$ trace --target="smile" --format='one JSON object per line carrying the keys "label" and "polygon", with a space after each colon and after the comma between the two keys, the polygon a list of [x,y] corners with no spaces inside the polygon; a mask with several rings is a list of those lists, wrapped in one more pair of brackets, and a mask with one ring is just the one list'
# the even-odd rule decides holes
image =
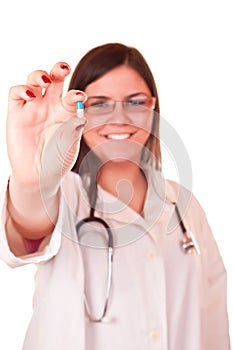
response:
{"label": "smile", "polygon": [[105,136],[109,139],[116,140],[122,140],[130,138],[130,136],[133,134],[125,133],[123,134],[109,134]]}

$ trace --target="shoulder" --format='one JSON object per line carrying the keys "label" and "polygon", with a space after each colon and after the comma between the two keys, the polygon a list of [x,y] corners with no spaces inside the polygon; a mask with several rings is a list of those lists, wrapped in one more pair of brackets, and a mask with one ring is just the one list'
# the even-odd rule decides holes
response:
{"label": "shoulder", "polygon": [[182,206],[183,206],[185,201],[187,207],[188,206],[189,206],[193,200],[197,200],[196,199],[191,189],[189,189],[181,184],[172,180],[165,179],[167,180],[164,181],[165,185],[165,193],[166,199],[168,202],[175,203]]}
{"label": "shoulder", "polygon": [[165,180],[166,194],[166,198],[169,202],[176,203],[183,218],[185,218],[190,222],[200,223],[204,221],[206,222],[206,216],[204,210],[196,196],[194,195],[193,191],[182,185],[174,181],[170,180]]}

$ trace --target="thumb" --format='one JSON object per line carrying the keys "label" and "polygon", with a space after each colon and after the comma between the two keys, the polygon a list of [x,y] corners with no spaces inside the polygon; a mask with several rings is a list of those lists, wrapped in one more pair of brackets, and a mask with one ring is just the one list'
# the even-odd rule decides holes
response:
{"label": "thumb", "polygon": [[52,136],[47,142],[43,149],[41,162],[40,177],[41,186],[45,190],[51,192],[56,191],[60,184],[61,180],[66,173],[71,170],[77,158],[79,152],[80,142],[82,135],[86,122],[84,118],[77,120],[77,117],[74,116],[58,127],[55,131]]}

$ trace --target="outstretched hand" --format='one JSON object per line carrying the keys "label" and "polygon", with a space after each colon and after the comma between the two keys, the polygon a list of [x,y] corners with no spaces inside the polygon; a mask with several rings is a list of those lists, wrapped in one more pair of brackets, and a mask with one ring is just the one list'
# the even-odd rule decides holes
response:
{"label": "outstretched hand", "polygon": [[15,86],[10,89],[9,98],[7,124],[7,138],[8,154],[12,169],[12,177],[19,184],[38,184],[42,180],[48,180],[48,176],[53,179],[53,183],[61,178],[66,172],[70,170],[76,160],[79,149],[79,143],[85,123],[85,118],[79,119],[75,116],[75,105],[77,101],[84,101],[86,97],[85,93],[77,90],[71,90],[63,98],[63,92],[64,80],[70,72],[70,66],[64,62],[60,62],[55,64],[50,73],[42,70],[38,70],[31,73],[28,77],[27,84]]}

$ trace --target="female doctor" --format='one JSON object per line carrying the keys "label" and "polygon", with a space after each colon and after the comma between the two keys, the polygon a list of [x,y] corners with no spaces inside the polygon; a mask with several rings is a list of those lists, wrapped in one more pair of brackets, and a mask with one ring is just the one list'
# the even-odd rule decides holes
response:
{"label": "female doctor", "polygon": [[26,84],[12,87],[9,93],[9,106],[7,122],[7,143],[12,172],[6,188],[6,196],[2,195],[1,258],[12,267],[30,263],[37,264],[32,318],[23,345],[23,350],[113,350],[117,349],[134,350],[198,350],[230,350],[226,304],[226,272],[202,208],[191,193],[176,183],[164,180],[162,176],[159,131],[159,100],[153,76],[144,58],[136,49],[117,43],[110,43],[91,49],[79,62],[71,79],[68,93],[63,96],[63,84],[70,71],[69,65],[63,62],[56,63],[51,71],[37,70],[29,75]]}

